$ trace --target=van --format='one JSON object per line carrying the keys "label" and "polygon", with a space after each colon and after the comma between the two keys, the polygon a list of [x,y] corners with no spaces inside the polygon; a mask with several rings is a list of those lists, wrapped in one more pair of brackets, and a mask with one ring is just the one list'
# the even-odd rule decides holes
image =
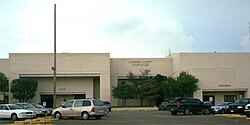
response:
{"label": "van", "polygon": [[108,113],[107,109],[103,102],[103,101],[96,99],[77,99],[75,100],[70,100],[66,102],[61,106],[53,110],[52,115],[53,116],[59,119],[65,117],[80,117],[84,119],[85,120],[89,119],[91,117],[95,117],[96,119],[100,119],[105,115]]}

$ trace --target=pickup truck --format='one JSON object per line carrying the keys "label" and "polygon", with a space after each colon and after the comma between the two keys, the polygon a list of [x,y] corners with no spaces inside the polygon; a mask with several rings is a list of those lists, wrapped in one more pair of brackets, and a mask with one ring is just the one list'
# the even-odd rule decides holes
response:
{"label": "pickup truck", "polygon": [[249,104],[250,104],[250,98],[241,98],[237,100],[233,103],[227,106],[229,106],[229,107],[227,111],[227,113],[231,113],[244,114],[244,110],[246,105]]}
{"label": "pickup truck", "polygon": [[172,103],[169,103],[167,106],[166,110],[171,112],[172,115],[177,115],[177,113],[183,113],[184,115],[188,115],[192,113],[193,114],[206,114],[206,115],[210,114],[210,109],[212,108],[208,105],[204,104],[201,100],[194,98],[180,98],[176,100]]}

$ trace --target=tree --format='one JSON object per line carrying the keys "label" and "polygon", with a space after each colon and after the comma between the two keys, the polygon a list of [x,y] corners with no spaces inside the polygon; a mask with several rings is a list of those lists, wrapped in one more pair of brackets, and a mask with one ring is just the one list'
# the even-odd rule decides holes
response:
{"label": "tree", "polygon": [[163,75],[159,74],[157,74],[154,78],[155,83],[157,84],[156,87],[159,88],[158,95],[159,93],[159,96],[156,100],[156,104],[157,106],[162,102],[164,101],[166,91],[165,93],[165,89],[167,77]]}
{"label": "tree", "polygon": [[187,73],[183,71],[184,72],[181,72],[177,78],[177,86],[175,87],[178,87],[179,91],[178,90],[179,95],[177,96],[182,97],[193,97],[193,93],[197,91],[195,90],[198,90],[198,85],[196,84],[200,81],[192,75]]}
{"label": "tree", "polygon": [[160,95],[160,88],[159,84],[157,84],[153,78],[150,78],[145,80],[143,85],[141,87],[142,92],[141,95],[143,98],[148,99],[151,101],[156,101],[158,97],[159,99]]}
{"label": "tree", "polygon": [[142,107],[143,99],[145,99],[145,95],[144,97],[143,92],[144,91],[142,86],[144,85],[145,81],[145,80],[149,78],[149,74],[150,70],[146,69],[144,70],[140,70],[140,75],[138,76],[136,76],[130,71],[127,76],[130,82],[134,84],[136,88],[136,90],[138,94],[137,99],[140,99],[141,103],[141,105]]}
{"label": "tree", "polygon": [[176,79],[172,77],[171,78],[170,76],[166,78],[165,82],[164,82],[162,87],[163,91],[164,99],[167,100],[171,100],[178,96],[178,92],[179,92],[178,88]]}
{"label": "tree", "polygon": [[122,83],[118,83],[117,86],[118,87],[114,87],[113,85],[112,93],[113,97],[120,99],[123,99],[123,106],[127,105],[126,104],[126,100],[129,99],[133,99],[137,96],[137,92],[135,86],[133,84],[129,84],[125,82],[120,82]]}
{"label": "tree", "polygon": [[21,78],[19,79],[14,79],[12,82],[11,91],[13,94],[13,98],[17,99],[21,102],[25,102],[35,97],[35,93],[37,89],[38,81],[31,79],[27,79]]}
{"label": "tree", "polygon": [[8,80],[4,73],[0,72],[0,93],[1,91],[4,95],[5,93],[6,92],[8,91]]}

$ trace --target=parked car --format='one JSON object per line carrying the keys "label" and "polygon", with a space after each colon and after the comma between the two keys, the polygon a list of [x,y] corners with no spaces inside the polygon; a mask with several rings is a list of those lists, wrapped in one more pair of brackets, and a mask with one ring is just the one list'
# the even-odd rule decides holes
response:
{"label": "parked car", "polygon": [[31,104],[29,103],[17,103],[15,104],[20,106],[24,109],[28,109],[33,111],[37,114],[35,115],[39,117],[40,116],[46,116],[47,112],[47,110],[37,108]]}
{"label": "parked car", "polygon": [[46,116],[50,116],[53,110],[53,108],[46,108],[43,106],[39,104],[35,103],[31,103],[33,106],[37,108],[42,110],[44,112]]}
{"label": "parked car", "polygon": [[248,117],[250,117],[250,104],[247,104],[245,107],[244,114]]}
{"label": "parked car", "polygon": [[36,113],[34,111],[30,110],[24,109],[21,107],[17,105],[13,104],[0,104],[0,118],[9,118],[13,120],[21,119],[32,118],[36,117]]}
{"label": "parked car", "polygon": [[166,110],[168,102],[163,102],[158,106],[158,110]]}
{"label": "parked car", "polygon": [[231,102],[223,102],[216,105],[217,106],[212,106],[211,109],[211,113],[216,114],[221,113],[219,114],[224,114],[228,109],[228,105],[233,103]]}
{"label": "parked car", "polygon": [[111,112],[112,106],[110,102],[108,101],[103,101],[109,112]]}
{"label": "parked car", "polygon": [[63,117],[81,117],[85,120],[89,119],[91,117],[95,117],[96,119],[100,119],[105,115],[108,113],[107,109],[103,102],[103,101],[96,99],[77,99],[75,100],[70,100],[65,103],[65,104],[60,107],[53,110],[52,114],[54,117],[59,119]]}
{"label": "parked car", "polygon": [[237,100],[233,103],[228,105],[229,108],[228,108],[227,112],[229,113],[233,113],[244,114],[244,110],[246,105],[249,104],[250,104],[250,98],[241,98]]}
{"label": "parked car", "polygon": [[187,115],[191,113],[194,114],[210,114],[210,106],[205,105],[201,100],[194,98],[179,98],[181,99],[177,99],[175,102],[171,103],[168,103],[166,110],[171,112],[172,115],[177,115],[177,113],[184,113],[182,114]]}

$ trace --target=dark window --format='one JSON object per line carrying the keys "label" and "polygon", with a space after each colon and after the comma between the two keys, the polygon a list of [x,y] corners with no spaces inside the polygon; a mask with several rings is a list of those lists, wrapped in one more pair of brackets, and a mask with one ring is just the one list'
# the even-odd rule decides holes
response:
{"label": "dark window", "polygon": [[201,101],[197,99],[194,101],[199,104],[201,104]]}
{"label": "dark window", "polygon": [[233,101],[237,100],[237,95],[224,95],[224,102],[235,102]]}
{"label": "dark window", "polygon": [[87,100],[83,101],[83,106],[91,106],[91,102],[89,101],[85,101]]}
{"label": "dark window", "polygon": [[9,108],[5,105],[3,105],[2,110],[9,110]]}
{"label": "dark window", "polygon": [[72,107],[74,101],[69,101],[67,102],[63,105],[65,108],[70,107]]}
{"label": "dark window", "polygon": [[74,107],[82,107],[83,105],[83,101],[81,100],[77,100],[79,101],[75,101]]}
{"label": "dark window", "polygon": [[93,100],[94,105],[97,106],[104,106],[104,105],[103,101],[99,100]]}
{"label": "dark window", "polygon": [[17,105],[9,105],[10,110],[21,109],[22,109],[22,107]]}

